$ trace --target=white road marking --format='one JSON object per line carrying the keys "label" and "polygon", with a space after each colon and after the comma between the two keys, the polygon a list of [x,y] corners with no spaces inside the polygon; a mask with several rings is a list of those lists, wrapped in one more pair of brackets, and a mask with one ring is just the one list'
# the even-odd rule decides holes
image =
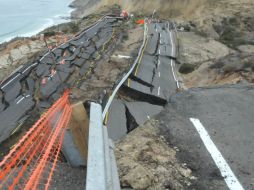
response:
{"label": "white road marking", "polygon": [[25,97],[23,97],[15,104],[19,104],[19,103],[24,100],[22,99],[25,99]]}
{"label": "white road marking", "polygon": [[158,88],[158,96],[160,96],[160,85]]}
{"label": "white road marking", "polygon": [[169,34],[170,32],[170,37],[172,48],[171,55],[174,56],[174,45],[172,37],[172,32],[170,30]]}
{"label": "white road marking", "polygon": [[121,58],[128,59],[133,58],[131,56],[121,55],[112,55],[113,58]]}
{"label": "white road marking", "polygon": [[[170,62],[171,66],[174,79],[176,82],[177,88],[180,88],[179,82],[175,74],[174,70],[174,66],[173,59],[171,59],[171,64]],[[172,37],[172,34],[170,30],[170,41],[171,39],[172,52],[171,53],[173,57],[174,53],[173,55],[174,52],[174,45]]]}
{"label": "white road marking", "polygon": [[13,78],[7,83],[3,86],[2,87],[1,89],[3,89],[13,81],[19,76],[21,75],[19,74],[17,75]]}
{"label": "white road marking", "polygon": [[148,120],[150,120],[150,116],[148,114],[147,116]]}
{"label": "white road marking", "polygon": [[156,10],[155,8],[152,15],[152,20],[154,16],[154,15],[156,11]]}
{"label": "white road marking", "polygon": [[160,65],[160,60],[158,60],[158,68]]}
{"label": "white road marking", "polygon": [[159,50],[159,56],[160,54],[160,48]]}
{"label": "white road marking", "polygon": [[110,96],[108,101],[103,111],[103,112],[102,116],[104,120],[105,118],[105,117],[114,98],[116,94],[122,85],[127,79],[133,71],[136,66],[141,55],[145,46],[147,37],[148,36],[148,32],[147,21],[145,18],[144,30],[143,43],[140,49],[139,50],[138,56],[137,57],[134,63],[130,69],[124,76],[122,79],[115,88],[111,96]]}
{"label": "white road marking", "polygon": [[161,77],[161,73],[159,72],[158,71],[158,76]]}
{"label": "white road marking", "polygon": [[218,149],[211,139],[208,133],[202,124],[199,119],[191,118],[190,117],[190,121],[191,121],[198,132],[206,148],[210,154],[221,173],[227,185],[230,190],[244,190],[244,189],[232,171],[230,167],[227,163]]}

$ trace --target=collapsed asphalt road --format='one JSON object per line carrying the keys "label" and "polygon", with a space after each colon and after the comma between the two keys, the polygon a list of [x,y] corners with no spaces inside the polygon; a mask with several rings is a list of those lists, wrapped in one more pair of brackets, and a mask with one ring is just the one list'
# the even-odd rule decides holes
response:
{"label": "collapsed asphalt road", "polygon": [[174,70],[173,66],[176,58],[176,38],[173,26],[168,23],[156,23],[154,24],[148,24],[148,38],[145,50],[142,59],[129,79],[126,85],[127,87],[148,95],[157,97],[167,102],[170,96],[175,93],[176,89],[176,82]]}
{"label": "collapsed asphalt road", "polygon": [[117,20],[116,18],[108,17],[103,17],[102,19],[76,37],[54,49],[50,53],[46,53],[42,58],[35,63],[25,65],[16,71],[7,79],[1,83],[0,90],[0,143],[4,141],[22,125],[26,119],[32,115],[34,110],[41,112],[51,106],[53,102],[60,97],[64,89],[79,85],[84,80],[88,74],[91,74],[91,70],[95,67],[94,62],[100,58],[100,52],[104,51],[107,44],[112,38],[115,32],[115,28]]}
{"label": "collapsed asphalt road", "polygon": [[177,53],[176,49],[176,35],[174,29],[173,24],[166,22],[164,23],[154,23],[148,24],[148,31],[146,35],[145,45],[135,69],[133,71],[130,76],[121,89],[125,94],[131,98],[131,100],[126,99],[120,96],[120,97],[114,100],[109,110],[106,120],[106,122],[109,128],[109,137],[114,140],[118,140],[125,136],[129,132],[136,128],[137,126],[141,125],[151,117],[161,112],[164,106],[167,102],[170,96],[176,92],[178,85],[174,69],[175,61]]}
{"label": "collapsed asphalt road", "polygon": [[[179,85],[174,70],[174,63],[176,56],[174,33],[168,26],[168,31],[165,24],[150,24],[145,48],[138,64],[134,71],[119,93],[117,98],[113,102],[106,120],[110,137],[114,140],[120,140],[128,133],[148,120],[153,116],[157,114],[155,119],[161,122],[159,126],[162,135],[166,138],[171,147],[178,147],[177,157],[182,163],[186,163],[187,167],[191,169],[193,174],[198,179],[189,187],[195,189],[253,189],[254,187],[252,162],[254,157],[252,149],[253,145],[253,123],[252,110],[254,87],[249,85],[237,85],[209,88],[203,88],[193,89],[180,93],[175,94]],[[247,114],[245,108],[249,108]],[[165,109],[162,107],[166,105]]]}

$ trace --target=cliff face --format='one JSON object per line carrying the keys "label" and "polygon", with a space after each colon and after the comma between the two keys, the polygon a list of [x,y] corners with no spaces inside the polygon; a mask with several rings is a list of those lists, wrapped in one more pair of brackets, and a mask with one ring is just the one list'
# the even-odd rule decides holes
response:
{"label": "cliff face", "polygon": [[78,18],[86,16],[91,13],[101,6],[106,6],[116,4],[120,4],[123,9],[129,12],[136,12],[143,13],[148,15],[152,13],[155,9],[161,18],[176,17],[180,16],[187,18],[191,16],[196,12],[203,8],[208,0],[155,0],[157,1],[151,0],[75,0],[70,6],[77,9],[72,13],[72,18]]}
{"label": "cliff face", "polygon": [[76,9],[71,13],[71,17],[74,18],[81,18],[86,16],[92,13],[96,12],[96,11],[99,7],[101,3],[101,0],[75,0],[70,4],[70,8],[71,7]]}
{"label": "cliff face", "polygon": [[174,17],[179,16],[188,17],[192,15],[197,9],[201,8],[206,4],[207,0],[152,0],[102,0],[104,5],[112,4],[116,3],[120,4],[123,8],[124,9],[131,12],[139,11],[146,14],[150,14],[152,13],[154,9],[156,9],[158,14],[162,17]]}

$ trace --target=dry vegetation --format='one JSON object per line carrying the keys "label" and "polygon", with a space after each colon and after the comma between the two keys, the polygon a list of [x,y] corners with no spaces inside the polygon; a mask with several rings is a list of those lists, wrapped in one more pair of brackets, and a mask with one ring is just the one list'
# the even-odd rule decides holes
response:
{"label": "dry vegetation", "polygon": [[160,16],[164,18],[174,16],[179,16],[188,17],[192,15],[197,9],[201,7],[205,4],[207,0],[158,0],[154,1],[142,0],[122,0],[118,1],[114,0],[103,0],[104,5],[112,4],[121,2],[120,3],[120,4],[123,8],[124,9],[130,12],[135,12],[137,11],[142,12],[146,14],[150,14],[152,13],[154,9],[156,9]]}

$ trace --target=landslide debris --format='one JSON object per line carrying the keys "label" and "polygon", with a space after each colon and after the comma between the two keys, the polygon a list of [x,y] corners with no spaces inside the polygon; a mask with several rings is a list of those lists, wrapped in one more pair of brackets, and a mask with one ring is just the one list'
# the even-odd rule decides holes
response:
{"label": "landslide debris", "polygon": [[186,189],[197,179],[193,175],[191,170],[183,163],[179,162],[176,157],[177,151],[173,148],[169,146],[164,138],[160,135],[160,131],[158,127],[158,122],[154,120],[150,120],[143,125],[128,134],[126,138],[117,143],[115,153],[117,161],[118,167],[121,183],[122,188],[141,189],[153,190],[156,189]]}

